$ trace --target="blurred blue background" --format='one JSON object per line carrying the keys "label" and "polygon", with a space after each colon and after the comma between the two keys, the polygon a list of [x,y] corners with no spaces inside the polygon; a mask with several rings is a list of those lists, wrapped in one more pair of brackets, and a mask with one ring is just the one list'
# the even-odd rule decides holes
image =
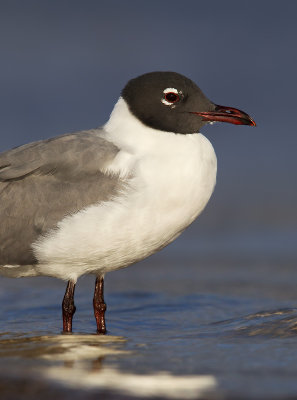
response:
{"label": "blurred blue background", "polygon": [[232,254],[242,258],[296,260],[297,219],[296,160],[297,137],[296,132],[296,73],[297,3],[274,1],[174,1],[109,1],[77,0],[26,1],[2,0],[0,6],[0,44],[1,48],[0,79],[0,107],[1,151],[28,142],[82,129],[87,129],[102,125],[108,118],[122,88],[129,79],[143,73],[156,70],[170,70],[182,73],[195,81],[210,99],[219,104],[240,108],[250,114],[258,124],[256,128],[219,124],[205,127],[202,132],[213,142],[218,158],[218,182],[214,195],[203,214],[176,244],[171,245],[157,257],[171,256],[220,257]]}

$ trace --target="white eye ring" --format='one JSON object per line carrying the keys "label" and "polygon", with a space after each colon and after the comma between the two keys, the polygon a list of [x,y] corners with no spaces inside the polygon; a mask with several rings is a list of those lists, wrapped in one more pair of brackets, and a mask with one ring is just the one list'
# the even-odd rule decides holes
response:
{"label": "white eye ring", "polygon": [[167,88],[165,89],[164,89],[163,93],[165,94],[171,92],[178,94],[179,93],[177,89],[173,88]]}
{"label": "white eye ring", "polygon": [[[163,90],[164,98],[161,99],[161,102],[166,105],[169,105],[174,107],[174,103],[179,101],[180,97],[179,95],[183,93],[181,91],[180,93],[177,89],[173,88],[167,88]],[[177,95],[177,100],[173,102],[167,101],[166,98],[166,94],[168,94],[169,93],[173,93]]]}

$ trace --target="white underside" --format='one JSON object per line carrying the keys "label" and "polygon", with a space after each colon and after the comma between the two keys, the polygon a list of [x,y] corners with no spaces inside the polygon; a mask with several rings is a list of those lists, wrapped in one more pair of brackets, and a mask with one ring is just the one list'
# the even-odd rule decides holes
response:
{"label": "white underside", "polygon": [[45,237],[41,237],[32,246],[40,264],[30,267],[7,266],[7,273],[17,276],[48,275],[67,280],[71,279],[76,281],[79,276],[88,273],[103,274],[109,271],[127,266],[152,254],[172,241],[199,215],[207,203],[214,189],[216,177],[216,158],[212,145],[201,133],[185,135],[159,131],[146,127],[130,113],[124,100],[120,99],[115,107],[110,119],[106,125],[104,137],[118,146],[121,150],[105,172],[119,175],[130,182],[125,194],[112,201],[90,206],[73,215],[65,217],[58,225],[58,229],[53,230]]}

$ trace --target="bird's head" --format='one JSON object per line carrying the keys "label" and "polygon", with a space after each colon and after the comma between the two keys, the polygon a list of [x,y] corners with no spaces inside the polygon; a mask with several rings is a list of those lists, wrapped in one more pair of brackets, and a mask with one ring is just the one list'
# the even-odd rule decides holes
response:
{"label": "bird's head", "polygon": [[129,81],[122,92],[122,96],[128,105],[131,112],[145,125],[155,129],[184,134],[195,133],[199,132],[200,128],[207,123],[218,121],[241,125],[256,125],[252,118],[244,112],[235,108],[216,105],[208,99],[200,89],[194,82],[182,75],[174,72],[152,72],[140,76]]}

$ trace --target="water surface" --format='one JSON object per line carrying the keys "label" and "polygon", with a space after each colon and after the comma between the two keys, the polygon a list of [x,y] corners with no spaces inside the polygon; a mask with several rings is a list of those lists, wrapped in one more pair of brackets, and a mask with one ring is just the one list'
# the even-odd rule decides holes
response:
{"label": "water surface", "polygon": [[130,268],[107,275],[106,282],[107,321],[108,335],[102,336],[95,335],[95,321],[92,313],[93,277],[84,277],[78,281],[75,300],[77,309],[74,319],[73,335],[61,335],[61,303],[65,288],[64,282],[49,278],[12,279],[1,278],[0,300],[2,305],[0,313],[0,396],[20,397],[30,399],[38,397],[62,399],[93,399],[102,394],[107,399],[145,398],[234,399],[263,399],[297,397],[297,297],[296,288],[297,274],[293,251],[274,260],[259,253],[253,260],[234,252],[228,257],[226,252],[206,256],[192,249],[188,241],[181,258],[178,247]]}

